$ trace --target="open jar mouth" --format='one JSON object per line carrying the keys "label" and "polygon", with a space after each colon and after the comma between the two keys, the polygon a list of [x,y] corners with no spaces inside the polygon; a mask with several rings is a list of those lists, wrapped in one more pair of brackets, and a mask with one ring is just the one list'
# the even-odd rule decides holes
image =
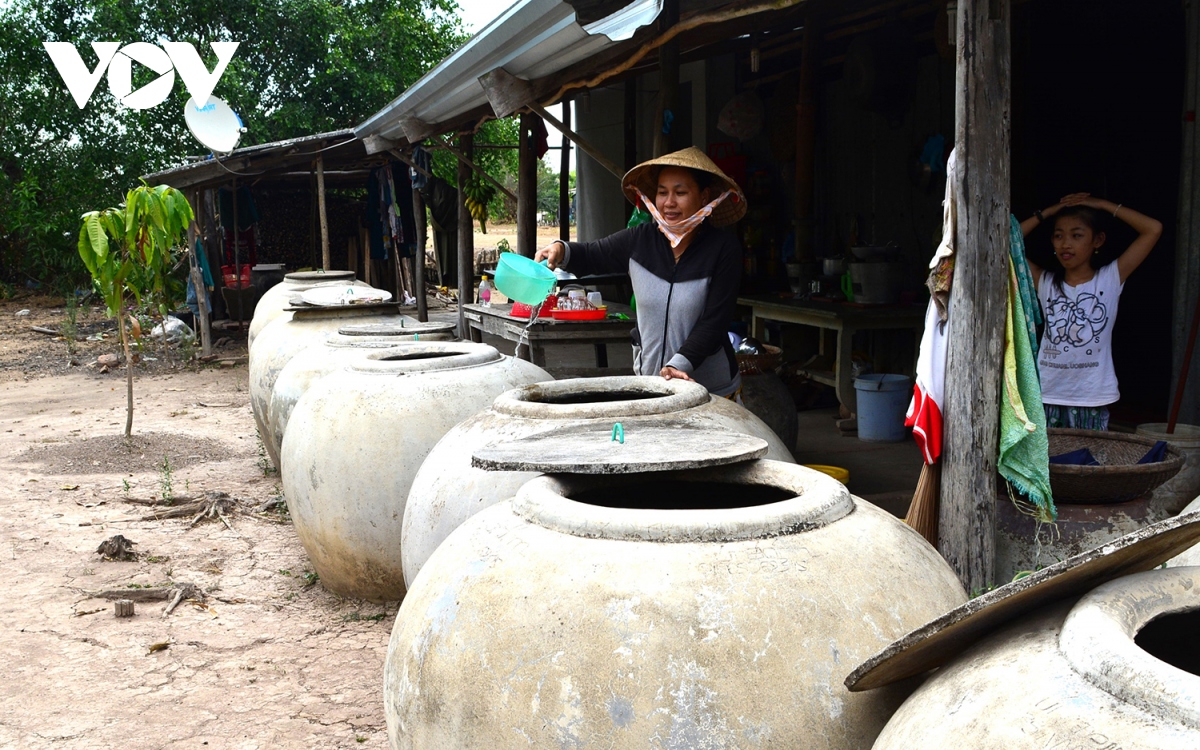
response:
{"label": "open jar mouth", "polygon": [[1059,648],[1073,669],[1088,682],[1119,699],[1166,720],[1184,723],[1200,730],[1200,643],[1196,643],[1200,627],[1200,567],[1180,567],[1137,573],[1101,585],[1082,598],[1070,611],[1059,634]]}
{"label": "open jar mouth", "polygon": [[391,346],[370,354],[351,365],[351,369],[365,372],[402,374],[454,369],[477,366],[499,361],[503,358],[496,349],[488,345],[466,342],[394,342]]}
{"label": "open jar mouth", "polygon": [[580,378],[532,384],[508,391],[495,400],[493,408],[500,413],[532,419],[577,419],[631,417],[667,414],[701,406],[711,400],[706,388],[696,383],[675,380],[667,381],[656,377],[619,376],[595,378]]}
{"label": "open jar mouth", "polygon": [[661,542],[728,542],[793,534],[829,525],[853,511],[854,503],[844,485],[828,476],[798,465],[763,459],[730,465],[688,470],[617,475],[543,475],[522,486],[514,500],[514,512],[534,524],[582,537]]}

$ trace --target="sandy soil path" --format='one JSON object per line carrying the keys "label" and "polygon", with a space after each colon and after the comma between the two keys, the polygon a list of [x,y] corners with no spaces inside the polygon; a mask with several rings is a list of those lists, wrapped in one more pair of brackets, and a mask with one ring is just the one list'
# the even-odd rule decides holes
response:
{"label": "sandy soil path", "polygon": [[[134,432],[142,438],[139,451],[112,462],[104,446],[124,428],[123,371],[101,375],[83,366],[61,375],[0,380],[0,576],[7,586],[0,600],[0,656],[6,671],[0,683],[0,748],[300,748],[387,747],[381,689],[382,666],[395,607],[340,599],[312,582],[305,554],[285,517],[250,515],[251,508],[279,493],[278,476],[264,471],[248,403],[245,366],[137,377]],[[160,498],[167,478],[175,496],[224,491],[239,502],[226,527],[220,520],[134,520],[154,510],[125,500]],[[93,596],[97,591],[120,588],[135,592],[186,582],[205,590],[204,602],[185,602],[165,617],[163,601],[139,602],[133,619],[115,619],[112,602]],[[136,542],[137,562],[103,562],[95,548],[118,532]],[[172,466],[169,476],[161,467],[164,455]]]}

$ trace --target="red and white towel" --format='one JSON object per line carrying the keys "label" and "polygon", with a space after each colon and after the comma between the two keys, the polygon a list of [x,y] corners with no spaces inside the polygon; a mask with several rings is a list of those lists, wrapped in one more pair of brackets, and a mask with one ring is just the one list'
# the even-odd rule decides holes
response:
{"label": "red and white towel", "polygon": [[925,463],[932,464],[937,463],[942,450],[944,390],[948,332],[948,321],[941,321],[936,303],[932,299],[928,307],[924,331],[920,345],[913,399],[907,411],[905,425],[913,428],[913,436],[922,453]]}

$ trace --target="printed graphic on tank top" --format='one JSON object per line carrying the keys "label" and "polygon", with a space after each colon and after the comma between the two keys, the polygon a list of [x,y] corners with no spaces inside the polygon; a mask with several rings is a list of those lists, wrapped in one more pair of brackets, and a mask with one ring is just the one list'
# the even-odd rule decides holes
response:
{"label": "printed graphic on tank top", "polygon": [[1113,262],[1097,270],[1092,279],[1074,287],[1064,282],[1058,287],[1049,272],[1043,272],[1039,282],[1038,297],[1043,309],[1045,326],[1039,350],[1038,362],[1044,403],[1071,406],[1099,406],[1111,404],[1120,398],[1111,352],[1112,332],[1116,319],[1119,298],[1123,288],[1117,264]]}

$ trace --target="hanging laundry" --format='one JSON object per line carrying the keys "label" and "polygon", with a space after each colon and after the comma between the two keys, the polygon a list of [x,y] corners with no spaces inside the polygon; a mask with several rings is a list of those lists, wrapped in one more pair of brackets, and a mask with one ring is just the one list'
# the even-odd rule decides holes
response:
{"label": "hanging laundry", "polygon": [[[1024,314],[1015,266],[1010,257],[1009,262],[1008,306],[1006,314],[1003,382],[1000,403],[1000,428],[998,472],[1033,504],[1035,519],[1049,524],[1057,518],[1050,485],[1049,466],[1049,443],[1034,351],[1023,325]],[[1018,225],[1015,236],[1021,236]]]}
{"label": "hanging laundry", "polygon": [[927,285],[931,293],[933,303],[937,305],[940,320],[944,321],[948,320],[949,300],[952,283],[954,264],[954,245],[956,241],[957,219],[957,207],[953,197],[953,186],[958,168],[956,150],[951,151],[946,164],[947,179],[943,204],[943,228],[941,240],[929,265],[931,272],[927,281]]}
{"label": "hanging laundry", "polygon": [[367,228],[370,257],[374,259],[386,259],[388,255],[388,245],[385,245],[385,239],[383,215],[384,197],[386,190],[386,181],[383,174],[384,167],[376,167],[370,171],[367,182],[367,191],[365,217],[365,221]]}
{"label": "hanging laundry", "polygon": [[413,146],[412,157],[413,163],[423,171],[410,168],[411,181],[412,187],[418,190],[423,190],[427,187],[429,179],[428,174],[432,174],[432,161],[430,153],[424,149],[419,145]]}
{"label": "hanging laundry", "polygon": [[913,434],[926,464],[934,464],[939,460],[942,448],[946,360],[948,349],[948,314],[954,264],[954,244],[957,210],[952,189],[957,163],[955,151],[951,151],[947,164],[948,176],[944,202],[942,239],[930,263],[931,272],[927,283],[932,295],[927,309],[924,331],[919,348],[913,399],[906,413],[905,425],[913,428]]}
{"label": "hanging laundry", "polygon": [[392,162],[390,166],[392,171],[394,190],[393,199],[394,209],[398,217],[401,231],[396,246],[400,257],[405,258],[412,257],[416,251],[417,235],[412,196],[413,182],[410,169],[401,162]]}
{"label": "hanging laundry", "polygon": [[532,132],[533,148],[535,154],[538,159],[543,158],[549,149],[548,136],[548,132],[544,121],[540,117],[535,119],[535,125]]}

